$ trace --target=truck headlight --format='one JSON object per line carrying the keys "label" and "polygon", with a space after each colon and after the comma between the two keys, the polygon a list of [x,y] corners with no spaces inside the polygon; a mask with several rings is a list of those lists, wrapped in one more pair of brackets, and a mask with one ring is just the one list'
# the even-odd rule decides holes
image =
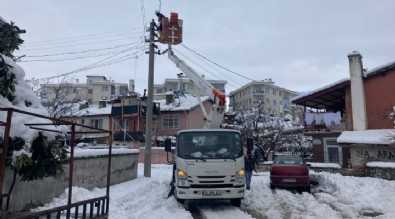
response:
{"label": "truck headlight", "polygon": [[185,171],[181,170],[177,170],[177,186],[182,187],[188,187],[189,185],[187,178],[187,173]]}
{"label": "truck headlight", "polygon": [[236,175],[235,184],[238,185],[244,185],[245,183],[245,171],[246,170],[242,169],[238,171],[237,171],[235,175]]}

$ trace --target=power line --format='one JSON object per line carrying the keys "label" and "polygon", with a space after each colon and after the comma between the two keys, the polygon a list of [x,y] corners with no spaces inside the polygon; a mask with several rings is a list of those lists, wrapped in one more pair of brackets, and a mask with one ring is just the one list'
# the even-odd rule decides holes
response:
{"label": "power line", "polygon": [[131,35],[138,33],[140,32],[133,32],[129,33],[121,34],[105,36],[101,36],[86,38],[79,39],[65,40],[53,42],[45,42],[33,44],[34,45],[27,43],[28,44],[23,44],[22,43],[21,48],[30,47],[37,47],[49,45],[54,45],[68,43],[85,41],[94,39],[98,39],[120,37]]}
{"label": "power line", "polygon": [[146,21],[145,15],[145,11],[144,0],[141,0],[141,9],[143,25],[144,30],[143,31],[143,35],[146,31],[146,24],[145,19]]}
{"label": "power line", "polygon": [[138,55],[135,55],[139,52],[145,51],[146,47],[142,49],[137,51],[132,54],[130,54],[117,58],[119,59],[111,60],[107,60],[120,54],[123,52],[126,52],[126,50],[123,51],[115,55],[113,55],[105,59],[99,61],[87,66],[68,72],[60,74],[56,75],[58,76],[53,76],[42,78],[42,80],[48,80],[65,76],[72,74],[78,73],[84,71],[91,70],[89,69],[97,68],[113,64],[121,62],[132,58],[136,58],[136,59],[141,56],[142,53]]}
{"label": "power line", "polygon": [[115,49],[120,47],[132,45],[138,43],[129,43],[127,44],[123,44],[112,47],[108,47],[104,48],[96,49],[85,50],[76,52],[56,53],[57,54],[38,55],[25,55],[24,58],[33,58],[42,57],[59,56],[64,55],[77,54],[93,52],[98,51],[102,51],[106,50]]}
{"label": "power line", "polygon": [[[214,67],[214,66],[210,64],[212,62],[208,62],[204,59],[194,53],[193,54],[190,50],[186,50],[191,53],[201,61],[207,65],[209,67],[214,70],[218,73],[226,77],[228,81],[229,82],[229,80],[233,82],[233,83],[237,85],[238,86],[234,86],[229,83],[228,83],[229,86],[236,88],[243,86],[231,77],[229,77],[225,74],[223,72],[219,71],[219,69]],[[211,72],[205,68],[196,63],[199,66],[206,71],[211,73],[213,75],[218,78],[221,78],[216,74],[212,72]]]}
{"label": "power line", "polygon": [[[94,54],[82,56],[71,57],[60,59],[34,59],[30,60],[20,61],[18,62],[56,62],[67,61],[79,59],[83,59],[87,58],[98,57],[115,54],[117,54],[117,51],[112,51],[114,52],[110,52],[102,54]],[[129,49],[131,50],[135,48],[136,47],[130,47]]]}
{"label": "power line", "polygon": [[127,32],[132,30],[141,29],[136,27],[137,28],[125,29],[117,31],[112,31],[96,33],[83,35],[80,36],[68,37],[59,38],[51,40],[47,40],[37,41],[29,42],[29,44],[41,43],[45,43],[50,42],[63,40],[68,39],[74,39],[87,37],[92,36],[102,35],[116,33]]}
{"label": "power line", "polygon": [[40,50],[51,49],[60,48],[76,46],[84,45],[95,44],[104,43],[113,42],[129,40],[135,39],[139,39],[142,37],[137,37],[139,38],[129,38],[114,40],[110,40],[94,42],[90,42],[75,44],[70,44],[61,46],[49,47],[43,48],[29,49],[25,49],[22,51],[27,51]]}
{"label": "power line", "polygon": [[255,81],[255,80],[242,75],[229,69],[214,62],[210,60],[202,55],[201,55],[195,51],[191,49],[183,44],[181,44],[183,47],[199,56],[206,60],[223,69],[225,69],[225,70],[237,75],[243,78],[253,81]]}

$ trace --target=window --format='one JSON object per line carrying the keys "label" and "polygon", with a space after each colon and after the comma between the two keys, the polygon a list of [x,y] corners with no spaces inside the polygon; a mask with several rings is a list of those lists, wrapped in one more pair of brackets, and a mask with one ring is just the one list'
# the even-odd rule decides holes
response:
{"label": "window", "polygon": [[276,95],[276,90],[273,90],[273,95]]}
{"label": "window", "polygon": [[165,115],[167,116],[163,116],[162,121],[162,125],[163,129],[175,129],[179,128],[179,120],[178,115]]}
{"label": "window", "polygon": [[102,91],[108,91],[108,86],[102,86]]}
{"label": "window", "polygon": [[88,89],[88,93],[91,94],[93,93],[93,89]]}
{"label": "window", "polygon": [[115,120],[114,123],[115,121],[114,127],[115,125],[114,129],[115,127],[115,131],[124,131],[122,130],[128,131],[129,129],[129,121],[127,120]]}
{"label": "window", "polygon": [[280,90],[279,92],[279,96],[281,97],[282,96],[282,92]]}
{"label": "window", "polygon": [[269,88],[267,88],[265,89],[266,93],[269,93]]}
{"label": "window", "polygon": [[273,100],[273,105],[276,105],[277,104],[276,100]]}
{"label": "window", "polygon": [[103,119],[91,119],[91,127],[102,129],[103,127]]}
{"label": "window", "polygon": [[162,93],[162,89],[158,89],[157,92],[158,93]]}
{"label": "window", "polygon": [[325,138],[323,139],[324,145],[324,159],[325,163],[337,163],[342,166],[343,165],[342,158],[343,157],[342,152],[342,148],[337,145],[337,139],[335,138]]}

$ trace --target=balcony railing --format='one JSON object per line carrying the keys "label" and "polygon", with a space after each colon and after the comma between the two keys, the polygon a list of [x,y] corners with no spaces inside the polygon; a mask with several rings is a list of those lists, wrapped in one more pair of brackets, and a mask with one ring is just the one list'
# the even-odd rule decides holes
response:
{"label": "balcony railing", "polygon": [[340,123],[342,124],[327,125],[323,124],[313,125],[305,125],[304,127],[304,131],[307,132],[337,132],[349,130],[347,128],[347,124],[345,123]]}

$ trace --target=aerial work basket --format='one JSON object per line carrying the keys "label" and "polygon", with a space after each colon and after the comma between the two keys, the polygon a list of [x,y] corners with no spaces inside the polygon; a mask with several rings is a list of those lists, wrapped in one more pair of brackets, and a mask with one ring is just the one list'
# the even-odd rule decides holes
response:
{"label": "aerial work basket", "polygon": [[179,19],[178,18],[178,13],[176,13],[172,12],[170,16],[170,21],[169,18],[165,17],[162,20],[162,32],[160,33],[159,42],[165,44],[176,45],[182,43],[182,28],[183,20]]}

